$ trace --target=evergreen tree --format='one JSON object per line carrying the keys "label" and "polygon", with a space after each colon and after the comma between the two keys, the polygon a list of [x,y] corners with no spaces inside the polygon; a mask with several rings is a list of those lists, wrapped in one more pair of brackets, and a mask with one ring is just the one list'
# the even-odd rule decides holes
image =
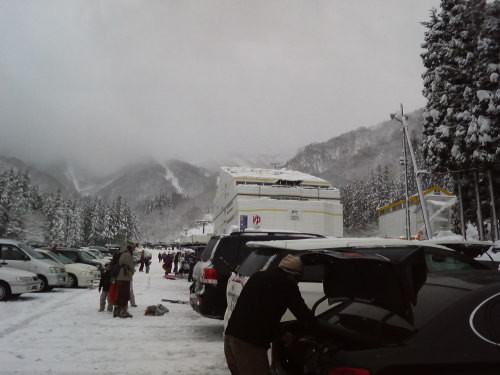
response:
{"label": "evergreen tree", "polygon": [[51,245],[65,245],[65,220],[66,218],[64,208],[64,203],[62,197],[61,191],[60,190],[55,194],[49,194],[44,201],[43,211],[47,217],[48,221],[48,231],[46,241]]}
{"label": "evergreen tree", "polygon": [[495,1],[485,5],[482,22],[477,40],[476,57],[476,64],[472,77],[473,85],[467,97],[471,107],[471,117],[466,137],[466,143],[474,165],[489,167],[500,159],[500,48],[499,44],[500,38],[500,1]]}
{"label": "evergreen tree", "polygon": [[34,207],[35,199],[35,190],[32,188],[30,179],[27,173],[21,173],[11,170],[0,175],[0,236],[18,239],[24,237],[24,215]]}
{"label": "evergreen tree", "polygon": [[465,139],[472,116],[470,101],[474,85],[472,80],[477,62],[476,57],[478,32],[481,21],[481,15],[485,5],[485,0],[442,0],[440,14],[434,9],[431,13],[431,21],[423,23],[427,29],[423,46],[426,51],[421,55],[427,71],[423,74],[424,84],[423,94],[427,99],[424,115],[424,133],[426,137],[423,143],[423,148],[427,163],[432,169],[450,169],[454,170],[470,167],[470,156],[467,152]]}

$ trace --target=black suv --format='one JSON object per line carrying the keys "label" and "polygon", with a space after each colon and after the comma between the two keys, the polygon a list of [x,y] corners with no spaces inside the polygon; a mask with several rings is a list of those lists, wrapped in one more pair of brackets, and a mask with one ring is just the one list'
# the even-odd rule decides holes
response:
{"label": "black suv", "polygon": [[227,282],[231,274],[246,257],[251,253],[253,249],[247,247],[246,242],[253,241],[290,240],[296,239],[319,238],[323,238],[324,236],[316,234],[293,232],[265,231],[246,231],[242,232],[234,232],[228,235],[213,236],[208,243],[193,271],[193,283],[190,288],[190,303],[194,311],[206,317],[222,320],[227,306],[226,293]]}

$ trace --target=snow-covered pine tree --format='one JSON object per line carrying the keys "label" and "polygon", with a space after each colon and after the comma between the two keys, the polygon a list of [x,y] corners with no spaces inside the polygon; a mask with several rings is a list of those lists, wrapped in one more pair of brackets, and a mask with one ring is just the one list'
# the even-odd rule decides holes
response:
{"label": "snow-covered pine tree", "polygon": [[481,18],[481,9],[484,9],[485,0],[442,0],[440,14],[435,10],[431,11],[431,21],[423,23],[428,30],[425,34],[423,47],[426,51],[421,54],[426,71],[423,75],[424,85],[423,93],[427,100],[424,115],[424,138],[423,149],[427,164],[433,169],[450,169],[455,170],[470,167],[470,157],[465,146],[465,139],[469,123],[471,119],[471,110],[469,100],[474,85],[472,80],[476,59],[477,40]]}
{"label": "snow-covered pine tree", "polygon": [[113,218],[111,210],[112,210],[112,207],[107,204],[105,204],[103,208],[104,209],[103,224],[103,230],[101,234],[101,238],[105,239],[106,243],[110,243],[115,239],[116,233],[114,232],[115,226],[113,222]]}
{"label": "snow-covered pine tree", "polygon": [[82,208],[79,200],[67,200],[65,206],[65,217],[66,215],[65,224],[65,233],[66,235],[65,242],[68,246],[77,247],[82,246],[82,233],[83,223]]}
{"label": "snow-covered pine tree", "polygon": [[91,226],[89,238],[89,245],[104,245],[108,242],[108,238],[106,238],[105,231],[106,226],[105,222],[106,218],[106,210],[105,206],[100,199],[96,199],[90,202],[91,208],[92,209],[91,216]]}
{"label": "snow-covered pine tree", "polygon": [[23,237],[24,233],[24,215],[34,206],[35,198],[33,194],[35,193],[31,185],[30,179],[27,173],[22,173],[11,170],[0,175],[0,236],[18,239]]}
{"label": "snow-covered pine tree", "polygon": [[476,56],[476,63],[472,77],[474,85],[471,89],[467,98],[470,102],[472,114],[466,137],[466,143],[474,165],[489,168],[500,159],[500,39],[500,0],[484,4],[486,9],[482,13],[482,22],[477,39]]}
{"label": "snow-covered pine tree", "polygon": [[51,245],[59,245],[57,246],[65,245],[65,221],[66,217],[65,215],[63,198],[60,190],[58,190],[56,194],[48,194],[44,200],[43,211],[47,217],[48,221],[48,229],[46,241]]}

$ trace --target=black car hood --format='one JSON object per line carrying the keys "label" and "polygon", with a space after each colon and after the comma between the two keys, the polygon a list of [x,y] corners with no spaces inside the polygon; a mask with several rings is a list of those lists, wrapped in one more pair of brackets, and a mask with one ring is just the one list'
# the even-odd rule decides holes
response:
{"label": "black car hood", "polygon": [[[385,253],[384,248],[380,251],[358,249],[347,252],[340,252],[334,251],[321,253],[321,262],[325,264],[325,274],[323,285],[325,295],[331,299],[345,299],[360,300],[375,304],[403,317],[412,322],[411,306],[416,304],[418,292],[427,279],[427,269],[423,248],[415,246],[416,247],[392,248]],[[306,263],[311,255],[305,254],[301,256]]]}

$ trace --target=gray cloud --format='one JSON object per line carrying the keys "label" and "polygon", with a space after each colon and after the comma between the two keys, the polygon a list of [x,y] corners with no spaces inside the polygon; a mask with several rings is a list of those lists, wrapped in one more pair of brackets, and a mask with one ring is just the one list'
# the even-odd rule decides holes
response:
{"label": "gray cloud", "polygon": [[289,154],[311,142],[321,142],[350,130],[382,121],[403,102],[409,111],[423,106],[421,75],[423,69],[419,55],[425,29],[418,23],[427,20],[430,8],[439,6],[439,0],[386,0],[374,2],[327,0],[314,1],[256,0],[250,1],[102,0],[0,0],[0,154],[22,157],[30,161],[49,161],[69,156],[89,167],[109,170],[141,156],[150,155],[163,159],[178,157],[195,162],[211,157],[221,157],[233,152]]}

